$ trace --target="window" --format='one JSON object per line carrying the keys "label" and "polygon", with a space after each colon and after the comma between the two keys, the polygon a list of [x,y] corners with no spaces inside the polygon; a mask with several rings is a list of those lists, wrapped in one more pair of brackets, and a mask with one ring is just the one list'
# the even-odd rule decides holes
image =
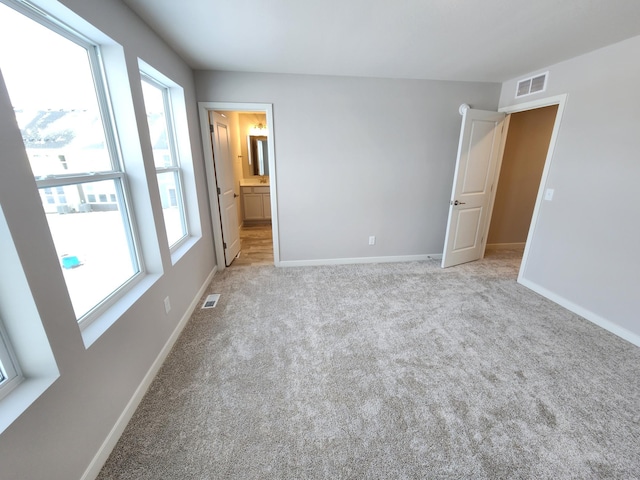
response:
{"label": "window", "polygon": [[0,399],[7,395],[21,380],[22,378],[17,367],[17,363],[10,348],[3,326],[0,319]]}
{"label": "window", "polygon": [[0,2],[0,42],[11,47],[0,50],[0,65],[43,205],[63,275],[77,319],[85,323],[119,291],[142,271],[127,200],[127,181],[119,156],[119,149],[111,119],[108,96],[104,85],[99,50],[96,45],[53,20],[16,3],[15,10]]}
{"label": "window", "polygon": [[170,247],[177,246],[187,235],[185,210],[182,192],[181,173],[177,153],[173,118],[171,108],[170,89],[144,73],[141,73],[143,94],[152,146],[153,155],[156,171],[168,242]]}

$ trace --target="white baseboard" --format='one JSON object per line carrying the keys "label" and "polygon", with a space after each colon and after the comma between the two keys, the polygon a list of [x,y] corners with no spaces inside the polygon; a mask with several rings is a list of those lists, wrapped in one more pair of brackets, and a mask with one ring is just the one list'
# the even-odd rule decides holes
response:
{"label": "white baseboard", "polygon": [[210,273],[162,349],[151,366],[144,378],[136,390],[108,435],[81,478],[81,480],[94,480],[98,475],[109,456],[148,389],[182,331],[186,325],[196,307],[200,304],[200,299],[205,292],[217,271],[217,265]]}
{"label": "white baseboard", "polygon": [[570,311],[580,316],[604,329],[637,346],[640,347],[640,335],[634,333],[600,316],[589,310],[574,303],[535,283],[523,278],[519,278],[518,281],[521,284],[546,298],[560,305]]}
{"label": "white baseboard", "polygon": [[516,243],[507,243],[487,244],[486,247],[487,250],[500,250],[507,249],[524,251],[525,247],[525,242],[520,242]]}
{"label": "white baseboard", "polygon": [[443,254],[428,254],[424,255],[391,256],[375,257],[365,257],[345,258],[308,260],[280,261],[278,266],[283,267],[319,266],[353,264],[383,263],[400,262],[421,261],[441,258]]}

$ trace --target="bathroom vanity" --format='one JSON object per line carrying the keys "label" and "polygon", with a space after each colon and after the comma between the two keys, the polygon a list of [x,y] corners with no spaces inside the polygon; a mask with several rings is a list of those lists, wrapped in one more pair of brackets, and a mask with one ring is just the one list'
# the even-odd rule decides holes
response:
{"label": "bathroom vanity", "polygon": [[254,222],[266,222],[271,220],[270,187],[268,183],[261,183],[258,181],[241,181],[240,185],[243,216],[243,221]]}

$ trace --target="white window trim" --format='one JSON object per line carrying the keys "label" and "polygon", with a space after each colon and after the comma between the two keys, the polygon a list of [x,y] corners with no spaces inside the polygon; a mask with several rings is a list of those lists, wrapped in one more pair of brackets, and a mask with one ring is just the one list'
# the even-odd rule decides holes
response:
{"label": "white window trim", "polygon": [[184,234],[179,240],[169,246],[171,254],[175,253],[190,237],[190,233],[187,218],[188,218],[187,205],[185,200],[183,175],[181,166],[180,157],[178,153],[175,123],[171,97],[171,87],[160,81],[152,74],[147,71],[150,67],[140,69],[141,81],[145,81],[162,91],[165,114],[168,142],[172,165],[167,167],[156,167],[156,177],[163,173],[173,173],[176,180],[177,199],[181,213],[180,214],[181,223]]}
{"label": "white window trim", "polygon": [[111,164],[112,170],[99,172],[84,172],[66,175],[51,175],[35,178],[38,189],[43,188],[96,182],[103,180],[115,180],[123,217],[125,223],[131,258],[138,271],[77,320],[82,331],[119,300],[128,291],[144,277],[146,271],[141,253],[137,227],[133,212],[126,174],[123,167],[122,155],[118,138],[115,119],[107,84],[106,74],[99,45],[75,29],[70,27],[41,9],[29,3],[15,0],[0,0],[9,7],[87,50],[90,68],[94,79],[94,85],[105,136],[105,141]]}
{"label": "white window trim", "polygon": [[0,399],[5,397],[21,383],[24,379],[16,358],[1,320],[0,318]]}

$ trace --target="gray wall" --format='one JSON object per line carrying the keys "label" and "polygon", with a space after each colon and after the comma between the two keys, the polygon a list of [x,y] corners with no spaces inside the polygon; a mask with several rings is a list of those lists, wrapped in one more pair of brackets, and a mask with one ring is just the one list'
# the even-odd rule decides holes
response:
{"label": "gray wall", "polygon": [[[575,310],[640,344],[640,324],[637,319],[640,308],[640,252],[638,248],[640,236],[640,204],[637,192],[640,179],[640,125],[638,109],[640,102],[640,62],[636,61],[640,54],[640,36],[549,67],[548,91],[522,100],[567,93],[568,98],[546,186],[555,189],[554,201],[542,203],[534,237],[530,247],[530,257],[524,278],[557,299],[573,305]],[[515,79],[503,84],[500,106],[514,105]]]}
{"label": "gray wall", "polygon": [[[40,202],[4,86],[0,82],[0,199],[5,220],[14,242],[37,310],[26,305],[22,313],[29,316],[39,314],[61,376],[0,437],[0,478],[5,479],[77,479],[82,476],[144,377],[215,265],[212,243],[202,151],[192,71],[124,5],[115,0],[64,0],[65,4],[124,47],[125,60],[131,72],[110,78],[114,87],[130,81],[134,88],[132,105],[121,104],[117,109],[131,112],[133,103],[143,112],[137,65],[138,56],[182,86],[185,90],[194,166],[185,170],[191,204],[190,214],[196,235],[189,250],[173,263],[162,231],[162,210],[158,199],[150,147],[141,146],[137,133],[147,130],[145,115],[130,118],[130,128],[119,131],[129,153],[125,160],[134,173],[132,180],[136,188],[136,208],[145,245],[145,259],[152,273],[146,289],[139,300],[135,301],[106,332],[86,349],[69,300]],[[55,1],[38,1],[45,9],[59,14],[72,25],[79,23],[77,18]],[[170,294],[172,311],[165,315],[162,299]],[[3,244],[2,253],[11,249]],[[0,264],[1,275],[7,273]],[[112,53],[122,50],[115,46]]]}
{"label": "gray wall", "polygon": [[[283,75],[200,71],[195,73],[198,101],[273,103],[274,125],[269,127],[274,133],[280,242],[280,257],[283,262],[371,257],[437,254],[442,252],[461,118],[457,109],[462,102],[477,108],[496,109],[500,85],[496,84],[317,76]],[[370,234],[378,238],[375,246],[367,245]]]}

